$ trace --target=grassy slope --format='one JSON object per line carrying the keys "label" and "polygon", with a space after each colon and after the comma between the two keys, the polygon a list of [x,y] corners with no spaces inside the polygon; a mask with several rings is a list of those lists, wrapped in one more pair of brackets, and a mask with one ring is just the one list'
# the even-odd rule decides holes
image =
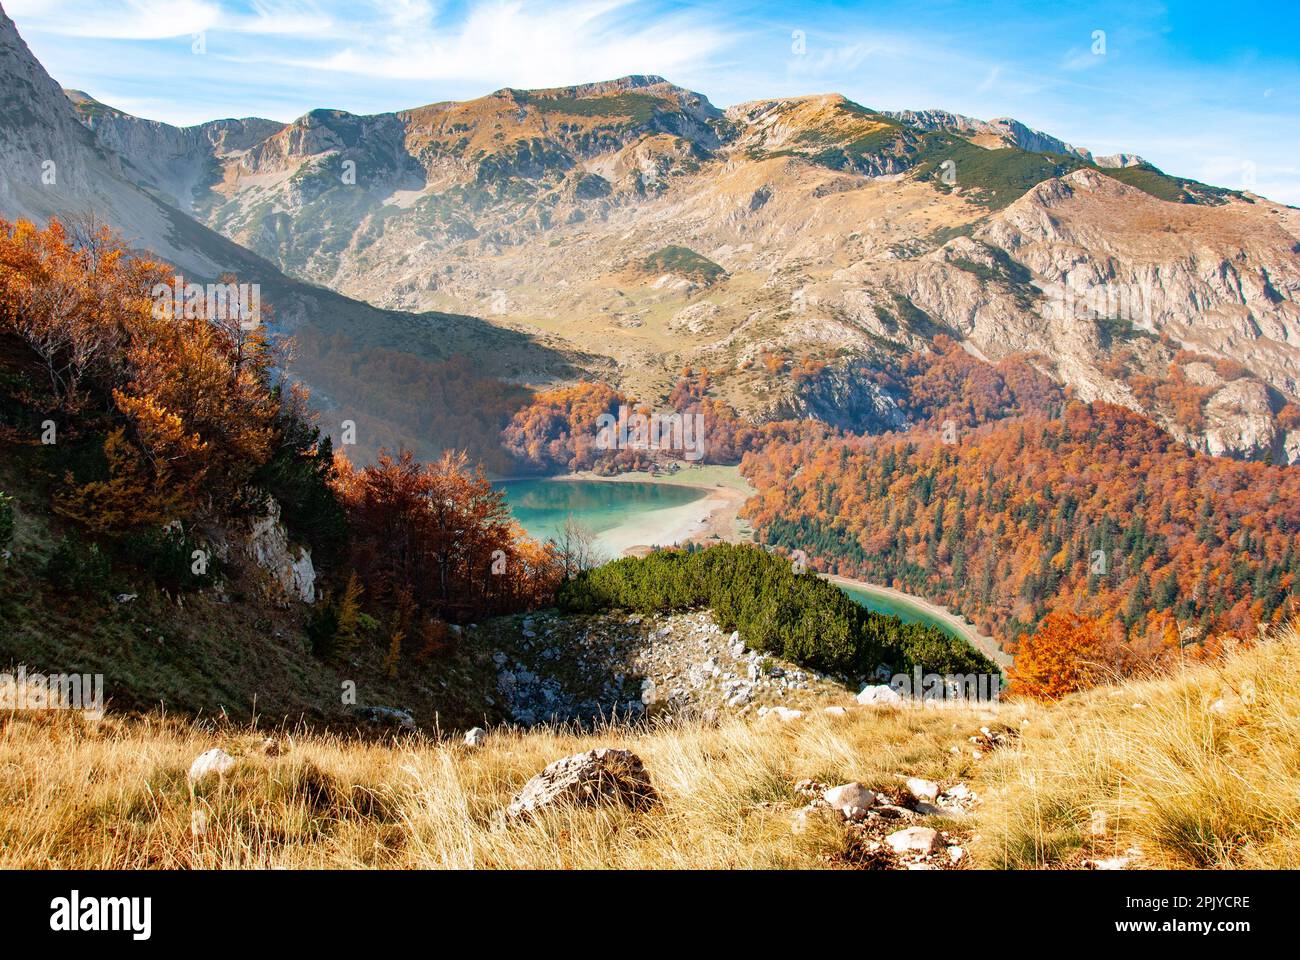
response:
{"label": "grassy slope", "polygon": [[258,576],[246,572],[229,585],[232,602],[221,602],[208,592],[186,595],[176,604],[129,568],[117,564],[110,579],[110,592],[139,594],[133,602],[118,604],[107,595],[86,597],[72,595],[42,574],[63,530],[48,508],[48,498],[30,484],[32,451],[5,445],[0,460],[0,489],[17,498],[14,557],[0,575],[0,672],[25,664],[32,671],[105,674],[105,694],[114,710],[141,710],[159,706],[192,713],[227,713],[233,718],[303,716],[322,723],[348,722],[352,712],[342,701],[342,681],[356,682],[358,704],[409,707],[418,722],[468,724],[484,719],[483,696],[493,688],[491,666],[464,653],[422,668],[410,661],[410,650],[396,679],[388,679],[383,667],[385,644],[364,645],[352,663],[336,666],[312,656],[305,630],[306,608],[296,604],[288,609],[257,601]]}
{"label": "grassy slope", "polygon": [[[70,717],[0,718],[0,765],[10,773],[0,785],[0,866],[162,867],[817,867],[844,863],[843,829],[827,822],[796,836],[789,826],[800,801],[792,785],[804,776],[835,783],[855,779],[897,794],[899,773],[970,784],[985,801],[968,821],[930,821],[969,838],[973,866],[1078,866],[1082,859],[1138,851],[1134,866],[1294,867],[1300,826],[1300,786],[1293,774],[1300,756],[1300,721],[1293,706],[1300,682],[1297,636],[1292,633],[1216,667],[1197,667],[1173,678],[1100,690],[1048,707],[1002,703],[993,714],[853,709],[842,718],[819,713],[791,723],[741,718],[720,723],[607,729],[586,736],[553,729],[495,732],[481,749],[415,738],[386,746],[308,734],[281,738],[282,753],[266,755],[259,735],[242,728]],[[560,756],[602,745],[629,747],[642,757],[664,801],[656,811],[638,814],[615,809],[560,811],[533,824],[494,831],[493,818],[530,775]],[[184,772],[197,754],[218,744],[241,758],[232,774],[189,795]],[[1023,729],[1023,737],[977,761],[966,738],[980,725]],[[194,809],[208,819],[205,837],[190,835]],[[1109,815],[1100,837],[1088,834],[1096,810]]]}

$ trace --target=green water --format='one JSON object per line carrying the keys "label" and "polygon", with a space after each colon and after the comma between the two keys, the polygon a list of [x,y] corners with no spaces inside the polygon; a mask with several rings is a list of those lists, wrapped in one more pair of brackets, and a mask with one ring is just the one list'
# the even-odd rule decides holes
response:
{"label": "green water", "polygon": [[[682,506],[707,496],[707,491],[690,487],[649,482],[618,482],[583,480],[528,479],[498,482],[495,486],[505,491],[512,514],[530,536],[543,540],[557,535],[569,515],[597,535],[644,518],[645,513]],[[896,616],[905,622],[916,622],[937,627],[949,635],[958,636],[948,624],[907,601],[860,588],[840,585],[841,589],[856,602],[875,612]]]}
{"label": "green water", "polygon": [[960,638],[950,625],[919,607],[904,600],[885,594],[881,594],[858,587],[836,584],[855,602],[877,613],[895,616],[905,622],[914,622],[936,627],[949,635]]}
{"label": "green water", "polygon": [[706,496],[706,491],[690,487],[649,482],[621,482],[573,480],[528,479],[498,482],[496,486],[505,491],[512,514],[530,536],[542,540],[556,536],[569,514],[589,530],[598,534],[641,519],[649,512],[683,506]]}

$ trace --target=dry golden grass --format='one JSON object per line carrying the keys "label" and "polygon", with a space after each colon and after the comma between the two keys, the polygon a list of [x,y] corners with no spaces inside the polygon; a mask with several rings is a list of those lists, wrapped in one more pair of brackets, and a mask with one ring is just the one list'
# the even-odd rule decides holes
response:
{"label": "dry golden grass", "polygon": [[1078,864],[1082,857],[1129,857],[1133,866],[1179,868],[1295,868],[1300,866],[1300,636],[1295,627],[1218,665],[1191,667],[1174,676],[1101,688],[1031,713],[1020,748],[995,754],[980,771],[984,789],[982,863],[991,866],[1030,867]]}
{"label": "dry golden grass", "polygon": [[[1296,866],[1300,821],[1300,717],[1300,654],[1293,634],[1213,667],[1199,667],[1175,678],[1104,689],[1048,707],[1006,703],[987,713],[857,708],[841,717],[814,712],[798,722],[736,718],[715,726],[687,723],[581,733],[555,729],[494,733],[482,748],[418,739],[387,745],[305,733],[280,737],[285,752],[270,756],[262,750],[263,732],[187,724],[173,719],[89,720],[74,716],[0,715],[0,867],[389,868],[809,868],[835,865],[847,842],[841,828],[823,822],[796,836],[789,825],[801,801],[791,788],[802,777],[833,783],[855,780],[897,792],[899,773],[970,784],[985,802],[966,822],[939,824],[974,836],[970,858],[977,867],[1067,865],[1136,848],[1140,866]],[[641,756],[664,802],[646,814],[611,808],[557,811],[535,823],[496,828],[496,815],[530,776],[554,759],[600,745],[628,747]],[[234,770],[191,793],[185,775],[195,756],[216,745],[240,757]],[[1020,728],[1025,736],[977,761],[967,738],[981,725]],[[1105,836],[1088,834],[1096,810],[1108,816]]]}

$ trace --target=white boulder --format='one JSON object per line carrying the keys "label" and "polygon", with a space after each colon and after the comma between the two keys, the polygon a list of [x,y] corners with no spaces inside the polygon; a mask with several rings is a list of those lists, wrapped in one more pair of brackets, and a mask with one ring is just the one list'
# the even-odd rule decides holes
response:
{"label": "white boulder", "polygon": [[886,685],[868,685],[857,695],[857,702],[864,705],[885,706],[900,706],[903,702],[903,697],[896,691]]}
{"label": "white boulder", "polygon": [[198,756],[188,770],[188,780],[191,785],[196,784],[214,774],[220,777],[235,765],[236,761],[234,757],[219,748],[214,748]]}
{"label": "white boulder", "polygon": [[847,821],[858,821],[864,819],[870,809],[878,803],[879,799],[875,793],[858,782],[852,782],[828,789],[823,793],[823,798],[828,805],[839,812]]}
{"label": "white boulder", "polygon": [[888,835],[885,839],[890,848],[897,854],[907,854],[911,853],[930,854],[939,846],[940,839],[937,831],[931,828],[918,826],[904,829]]}
{"label": "white boulder", "polygon": [[932,803],[936,802],[939,795],[939,788],[937,784],[931,781],[915,777],[906,779],[906,786],[911,795],[918,800]]}

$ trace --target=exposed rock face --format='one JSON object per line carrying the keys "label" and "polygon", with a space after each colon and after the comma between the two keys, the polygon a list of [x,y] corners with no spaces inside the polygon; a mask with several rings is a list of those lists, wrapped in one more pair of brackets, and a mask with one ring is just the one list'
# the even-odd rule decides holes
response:
{"label": "exposed rock face", "polygon": [[1254,459],[1270,459],[1278,442],[1280,432],[1273,418],[1266,387],[1261,383],[1253,380],[1234,380],[1216,392],[1207,402],[1204,412],[1207,422],[1205,434],[1205,450],[1212,455],[1231,454]]}
{"label": "exposed rock face", "polygon": [[306,547],[290,548],[286,531],[280,520],[280,505],[272,498],[268,498],[266,515],[252,523],[244,548],[248,556],[267,572],[284,592],[293,599],[310,604],[315,602],[315,573],[310,553]]}
{"label": "exposed rock face", "polygon": [[243,158],[250,148],[281,131],[286,124],[257,118],[219,120],[184,128],[154,121],[142,120],[98,102],[82,91],[68,90],[65,94],[77,109],[78,115],[100,142],[129,165],[128,173],[134,182],[147,186],[166,197],[177,209],[193,214],[196,202],[219,180],[220,163],[228,158]]}
{"label": "exposed rock face", "polygon": [[1027,151],[1080,157],[1085,160],[1093,159],[1089,151],[1069,144],[1053,136],[1028,127],[1013,118],[996,118],[990,121],[984,121],[942,110],[902,111],[884,111],[887,115],[917,129],[950,131],[969,137],[982,147],[1013,146]]}
{"label": "exposed rock face", "polygon": [[907,419],[899,407],[897,398],[888,394],[864,375],[859,365],[840,362],[828,365],[815,375],[804,380],[800,388],[779,413],[784,416],[816,418],[832,425],[856,432],[876,433],[907,428]]}
{"label": "exposed rock face", "polygon": [[1113,155],[1096,156],[1093,161],[1099,166],[1105,168],[1122,168],[1142,166],[1145,162],[1142,157],[1134,154],[1124,153],[1111,154]]}
{"label": "exposed rock face", "polygon": [[658,795],[639,757],[627,750],[611,748],[601,748],[555,761],[528,782],[506,810],[507,816],[515,819],[529,817],[558,805],[591,806],[606,803],[619,804],[640,810],[658,803]]}

